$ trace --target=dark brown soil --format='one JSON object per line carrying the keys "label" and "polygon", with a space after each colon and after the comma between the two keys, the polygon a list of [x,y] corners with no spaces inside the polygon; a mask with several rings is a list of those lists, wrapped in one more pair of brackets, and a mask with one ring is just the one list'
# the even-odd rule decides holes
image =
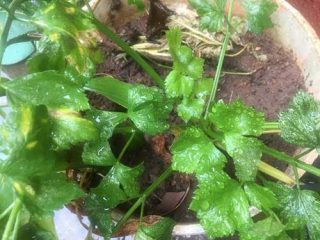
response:
{"label": "dark brown soil", "polygon": [[[220,83],[217,97],[229,102],[239,98],[249,105],[263,112],[268,120],[276,120],[278,113],[286,108],[292,97],[298,90],[304,88],[304,82],[301,72],[291,54],[275,44],[267,35],[255,36],[248,34],[244,40],[252,46],[238,56],[225,58],[224,71],[241,73],[254,72],[248,76],[224,74]],[[194,221],[194,216],[186,211],[191,198],[192,190],[196,184],[193,177],[179,174],[174,174],[154,192],[146,203],[146,214],[164,214],[172,217],[176,220],[186,222]],[[125,164],[134,165],[143,161],[146,170],[141,180],[143,190],[148,186],[163,172],[170,162],[169,148],[173,137],[169,135],[152,137],[145,137],[145,144],[134,151],[128,151],[124,157]],[[127,57],[119,58],[120,50],[113,44],[105,40],[102,48],[104,52],[105,60],[98,68],[98,74],[108,74],[127,82],[145,84],[149,86],[154,84],[150,78],[134,61]],[[118,31],[128,42],[133,43],[139,34],[146,34],[147,18],[144,16],[126,26],[122,26]],[[282,151],[292,153],[295,149],[286,144],[276,135],[261,138],[265,143]],[[116,107],[101,96],[90,95],[92,105],[104,110],[114,110]],[[206,76],[214,77],[215,63],[206,61]],[[170,70],[150,61],[150,63],[164,78]],[[271,159],[263,158],[268,162],[280,169],[286,169],[285,165]],[[115,149],[123,145],[117,142],[113,144]],[[169,202],[163,203],[167,198]],[[169,206],[164,209],[164,205]]]}

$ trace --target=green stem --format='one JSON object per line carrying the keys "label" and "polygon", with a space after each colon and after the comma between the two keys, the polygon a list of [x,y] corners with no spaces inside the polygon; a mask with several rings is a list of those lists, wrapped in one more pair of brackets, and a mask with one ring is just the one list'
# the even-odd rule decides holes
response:
{"label": "green stem", "polygon": [[311,149],[308,149],[295,156],[295,158],[299,159],[304,156],[308,154],[309,153],[315,149],[313,148],[309,148]]}
{"label": "green stem", "polygon": [[14,205],[14,203],[11,204],[11,205],[0,214],[0,220],[3,218],[10,212]]}
{"label": "green stem", "polygon": [[92,21],[99,31],[106,35],[110,40],[114,42],[120,47],[136,61],[143,69],[146,73],[148,73],[155,82],[157,84],[161,87],[164,88],[164,82],[162,78],[160,76],[143,58],[119,37],[111,30],[98,21],[96,18],[93,18]]}
{"label": "green stem", "polygon": [[13,0],[8,9],[8,17],[7,19],[1,35],[0,44],[0,65],[1,65],[6,47],[9,33],[12,23],[14,19],[14,15],[17,8],[20,2],[24,1],[22,0]]}
{"label": "green stem", "polygon": [[7,240],[11,239],[12,235],[12,231],[14,228],[15,223],[21,209],[22,205],[22,203],[20,199],[18,197],[15,201],[14,205],[10,214],[8,221],[6,225],[3,233],[2,240]]}
{"label": "green stem", "polygon": [[122,158],[127,149],[130,145],[135,135],[135,131],[133,131],[130,137],[123,148],[118,157],[117,159],[118,163]]}
{"label": "green stem", "polygon": [[20,210],[16,218],[16,219],[12,233],[12,235],[11,240],[15,240],[17,236],[20,225],[21,213],[21,212]]}
{"label": "green stem", "polygon": [[260,171],[280,181],[289,185],[291,185],[295,183],[295,181],[286,174],[279,170],[266,163],[262,161],[261,161],[258,166],[259,171]]}
{"label": "green stem", "polygon": [[286,154],[265,146],[262,147],[262,152],[267,155],[275,158],[281,161],[283,161],[289,163],[289,164],[297,167],[315,175],[319,177],[320,177],[320,169],[319,169],[300,160],[294,157],[289,156]]}
{"label": "green stem", "polygon": [[132,206],[120,220],[115,227],[113,231],[114,232],[118,231],[123,224],[128,220],[135,211],[145,200],[165,179],[171,175],[173,171],[171,167],[168,167],[165,172],[164,172],[147,188],[141,196]]}
{"label": "green stem", "polygon": [[267,130],[268,129],[279,129],[279,123],[277,122],[266,122],[263,127],[263,128]]}
{"label": "green stem", "polygon": [[[215,97],[217,91],[218,85],[220,78],[223,64],[227,48],[229,41],[231,35],[230,28],[229,24],[227,24],[226,29],[226,33],[222,47],[216,71],[212,89],[211,90],[210,96],[208,100],[204,116],[204,119],[206,119],[208,115],[211,104]],[[233,5],[234,0],[230,0],[230,2],[228,12],[228,16],[227,18],[229,23],[231,21]]]}

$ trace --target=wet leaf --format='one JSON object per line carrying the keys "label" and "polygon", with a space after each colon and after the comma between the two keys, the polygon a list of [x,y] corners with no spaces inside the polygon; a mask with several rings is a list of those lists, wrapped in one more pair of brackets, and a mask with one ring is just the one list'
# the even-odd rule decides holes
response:
{"label": "wet leaf", "polygon": [[244,105],[242,101],[238,100],[230,104],[226,104],[222,101],[220,101],[212,107],[212,112],[209,117],[211,122],[220,130],[225,133],[259,136],[262,132],[264,123],[264,117],[263,113],[257,112],[251,107]]}
{"label": "wet leaf", "polygon": [[87,118],[94,122],[99,132],[99,138],[95,141],[89,142],[85,144],[83,154],[82,153],[83,162],[87,164],[99,166],[110,166],[115,163],[116,159],[111,149],[110,145],[108,141],[112,134],[115,127],[122,122],[127,118],[127,114],[119,112],[105,112],[96,110],[92,110],[87,114]]}
{"label": "wet leaf", "polygon": [[68,108],[75,111],[86,110],[90,107],[86,96],[78,86],[65,76],[54,71],[45,71],[47,72],[36,73],[8,82],[1,84],[7,91],[8,96],[12,103],[19,106],[27,104],[34,105],[45,105],[50,108]]}
{"label": "wet leaf", "polygon": [[244,187],[245,192],[251,204],[256,207],[264,211],[264,210],[268,210],[274,208],[278,208],[279,204],[277,199],[275,195],[272,191],[265,187],[263,187],[257,184],[252,182],[253,183],[246,183]]}
{"label": "wet leaf", "polygon": [[193,98],[189,98],[191,99],[183,99],[182,103],[178,105],[177,109],[178,113],[178,116],[182,118],[185,122],[187,122],[192,119],[200,119],[202,114],[205,103],[205,101],[201,99]]}
{"label": "wet leaf", "polygon": [[285,228],[286,227],[271,217],[269,217],[265,219],[257,222],[251,225],[244,229],[240,232],[240,239],[243,240],[257,240],[255,239],[264,240],[275,240],[288,239],[288,240],[291,238],[285,238],[280,236],[280,234],[284,232]]}
{"label": "wet leaf", "polygon": [[166,89],[167,96],[173,98],[182,96],[187,97],[192,93],[194,84],[194,79],[190,77],[182,75],[181,75],[178,71],[174,70],[170,72],[165,81]]}
{"label": "wet leaf", "polygon": [[320,148],[320,103],[314,99],[311,95],[303,92],[299,92],[294,98],[287,111],[280,113],[279,117],[279,121],[281,132],[281,136],[288,142],[299,146],[313,148]]}
{"label": "wet leaf", "polygon": [[281,211],[280,215],[286,225],[288,229],[297,229],[306,227],[308,230],[309,236],[311,240],[316,240],[320,238],[320,232],[319,228],[320,220],[320,199],[319,195],[315,192],[307,190],[292,189],[280,184],[272,183],[268,183],[268,187],[274,192],[279,200],[281,208]]}
{"label": "wet leaf", "polygon": [[85,198],[85,210],[87,213],[90,220],[91,224],[98,227],[99,230],[106,239],[110,239],[112,232],[112,224],[111,209],[107,207],[106,203],[102,197],[95,194],[91,194]]}
{"label": "wet leaf", "polygon": [[233,158],[236,170],[236,175],[238,179],[244,182],[247,181],[253,181],[255,180],[258,168],[258,164],[260,160],[262,155],[261,148],[261,143],[257,139],[230,134],[226,134],[225,137],[226,150],[230,155]]}
{"label": "wet leaf", "polygon": [[182,132],[170,149],[173,155],[172,168],[178,171],[188,173],[195,173],[199,174],[208,172],[215,168],[216,169],[221,169],[224,165],[226,161],[225,156],[213,145],[208,137],[198,128],[192,127]]}
{"label": "wet leaf", "polygon": [[227,236],[234,234],[234,232],[252,223],[249,213],[249,203],[247,197],[240,184],[224,175],[220,175],[220,173],[213,173],[198,177],[199,183],[198,187],[194,193],[192,202],[190,206],[191,210],[196,211],[197,216],[209,237],[213,238]]}
{"label": "wet leaf", "polygon": [[99,198],[104,200],[105,207],[112,208],[116,207],[119,204],[129,198],[137,197],[140,191],[139,183],[138,182],[138,177],[142,174],[143,168],[142,164],[137,166],[138,167],[131,168],[117,162],[111,169],[101,182],[98,187],[92,189],[92,193],[95,194]]}
{"label": "wet leaf", "polygon": [[[59,48],[59,51],[63,52],[64,60],[76,68],[78,72],[87,76],[93,75],[95,71],[95,64],[100,62],[100,55],[96,48],[96,41],[92,34],[95,28],[89,16],[77,6],[67,1],[54,0],[52,1],[44,7],[37,10],[33,17],[33,22],[41,28],[52,44]],[[48,59],[48,55],[42,50],[36,57],[33,63],[33,69],[37,63],[41,65],[40,59]]]}
{"label": "wet leaf", "polygon": [[168,121],[169,115],[172,110],[172,105],[170,101],[166,99],[165,95],[158,88],[152,87],[148,87],[141,85],[134,85],[129,89],[128,98],[129,105],[128,108],[128,112],[129,118],[133,121],[137,128],[143,132],[148,134],[153,135],[160,133],[168,129],[169,127]]}
{"label": "wet leaf", "polygon": [[134,238],[136,240],[164,240],[171,239],[172,237],[172,233],[175,223],[172,219],[168,218],[162,218],[157,222],[151,225],[146,226],[142,223],[139,228]]}

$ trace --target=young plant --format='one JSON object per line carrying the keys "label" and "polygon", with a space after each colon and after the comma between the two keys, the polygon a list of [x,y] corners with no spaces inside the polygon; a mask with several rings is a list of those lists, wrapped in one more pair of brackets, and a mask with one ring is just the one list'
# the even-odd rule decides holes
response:
{"label": "young plant", "polygon": [[[134,51],[123,41],[89,14],[84,12],[75,4],[63,0],[41,1],[37,2],[16,0],[9,5],[2,1],[0,6],[8,12],[8,18],[1,36],[0,63],[7,43],[8,32],[17,9],[26,13],[29,21],[41,29],[41,38],[38,44],[38,52],[27,62],[29,74],[10,81],[0,81],[0,87],[6,91],[10,108],[1,114],[2,122],[0,126],[0,234],[3,240],[19,238],[57,239],[53,221],[54,211],[73,200],[80,198],[84,201],[84,209],[91,222],[91,229],[98,230],[107,240],[114,233],[141,207],[140,225],[135,239],[170,239],[174,221],[163,217],[150,227],[143,223],[144,204],[148,196],[174,171],[195,175],[198,183],[190,206],[210,237],[237,235],[242,239],[320,239],[320,202],[318,193],[301,189],[297,172],[297,167],[320,177],[320,169],[266,146],[259,140],[259,136],[272,130],[280,131],[283,138],[291,144],[320,151],[320,103],[307,93],[299,92],[294,98],[288,110],[280,114],[278,123],[266,122],[263,114],[246,105],[240,99],[229,104],[214,100],[231,31],[232,0],[230,0],[227,19],[224,12],[226,0],[189,0],[199,15],[202,27],[215,32],[225,27],[225,36],[214,79],[204,76],[204,60],[193,55],[192,49],[182,45],[180,29],[171,29],[166,33],[174,68],[164,80]],[[148,135],[163,134],[174,130],[176,138],[170,149],[172,156],[172,165],[141,194],[139,183],[139,178],[144,169],[142,163],[132,168],[122,162],[123,155],[134,139],[135,134],[141,132]],[[99,30],[125,50],[155,81],[160,87],[149,87],[138,84],[129,84],[111,77],[94,77],[95,67],[101,57],[92,38],[94,29]],[[243,0],[243,5],[246,10],[249,30],[259,33],[266,27],[272,26],[269,16],[277,7],[269,0]],[[104,174],[99,185],[88,189],[83,186],[84,176],[77,184],[65,175],[67,169],[83,171],[102,169]],[[122,112],[101,111],[90,106],[86,91],[98,92],[124,108]],[[296,174],[294,181],[285,174],[261,161],[262,154],[271,156],[292,166]],[[115,155],[109,143],[115,132],[125,127],[129,130],[130,136],[119,155]],[[113,224],[111,211],[119,205],[137,199],[118,223]],[[176,112],[185,124],[171,126],[168,117]],[[236,177],[232,178],[224,167],[229,160],[234,164]],[[266,181],[258,171],[266,173],[285,183]],[[254,206],[261,214],[261,220],[253,221],[251,211]],[[141,9],[143,1],[128,1]]]}

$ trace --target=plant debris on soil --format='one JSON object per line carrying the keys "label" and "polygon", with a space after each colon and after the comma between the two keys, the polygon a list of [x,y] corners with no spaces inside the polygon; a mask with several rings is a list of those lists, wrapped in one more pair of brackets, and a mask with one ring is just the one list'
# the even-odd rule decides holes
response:
{"label": "plant debris on soil", "polygon": [[[246,48],[239,56],[226,58],[223,70],[224,72],[220,82],[217,97],[227,102],[231,102],[238,98],[256,109],[265,113],[266,120],[276,120],[279,112],[286,109],[293,95],[300,89],[304,89],[304,79],[291,53],[276,44],[267,35],[255,36],[247,33],[243,38]],[[195,216],[188,211],[188,205],[194,188],[196,184],[192,176],[180,174],[174,174],[160,186],[148,199],[145,206],[145,214],[170,216],[175,220],[182,222],[194,222]],[[133,151],[128,151],[123,158],[125,164],[134,165],[144,161],[145,171],[141,179],[142,190],[146,189],[166,168],[170,163],[171,157],[169,149],[174,137],[168,134],[151,137],[144,137],[145,143]],[[97,68],[97,75],[111,75],[116,78],[131,83],[145,84],[149,87],[155,84],[146,73],[132,60],[123,54],[118,47],[105,38],[101,46],[104,56],[104,62]],[[134,44],[141,35],[153,38],[163,31],[159,22],[149,20],[147,13],[125,25],[115,29],[128,43]],[[279,150],[292,154],[296,149],[283,142],[278,135],[268,135],[263,137],[263,141],[269,146],[275,147]],[[92,106],[105,110],[119,110],[120,108],[103,97],[96,94],[89,95]],[[149,59],[152,66],[164,79],[172,67],[165,63],[157,62]],[[216,64],[216,60],[206,59],[205,76],[214,77]],[[288,166],[269,158],[262,158],[267,162],[279,169],[284,170]],[[163,22],[167,15],[171,15],[170,11],[164,10],[157,15]],[[113,144],[114,151],[124,144],[116,140]],[[238,52],[244,46],[236,46],[233,52]]]}

